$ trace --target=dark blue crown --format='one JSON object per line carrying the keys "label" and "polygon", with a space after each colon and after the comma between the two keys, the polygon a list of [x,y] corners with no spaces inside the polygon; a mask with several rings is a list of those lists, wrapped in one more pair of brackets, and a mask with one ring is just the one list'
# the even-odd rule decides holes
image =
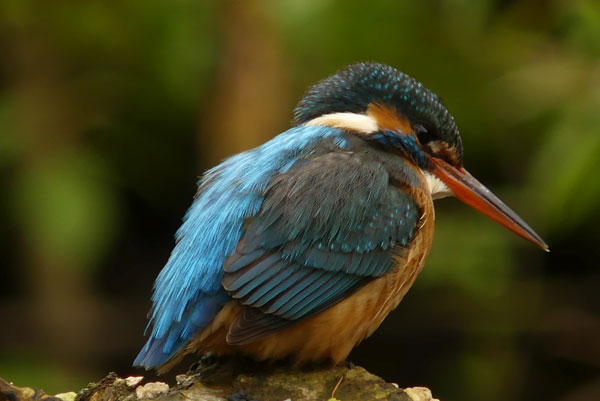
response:
{"label": "dark blue crown", "polygon": [[419,137],[422,144],[435,140],[440,140],[456,150],[459,164],[462,164],[462,144],[459,132],[454,120],[438,96],[412,77],[390,66],[372,62],[363,62],[353,64],[312,86],[306,93],[295,109],[295,124],[301,124],[321,115],[338,112],[351,112],[360,113],[365,112],[370,103],[376,103],[393,106],[413,124],[422,126],[425,130],[420,130]]}

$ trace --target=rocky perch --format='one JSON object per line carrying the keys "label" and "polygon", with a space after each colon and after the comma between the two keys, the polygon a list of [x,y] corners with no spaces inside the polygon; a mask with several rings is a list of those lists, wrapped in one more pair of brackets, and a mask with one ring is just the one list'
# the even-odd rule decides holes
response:
{"label": "rocky perch", "polygon": [[119,378],[113,372],[97,383],[92,383],[77,393],[73,392],[58,394],[54,396],[46,395],[43,391],[16,387],[0,378],[0,401],[136,401],[141,400],[166,401],[309,401],[364,401],[373,400],[408,401],[436,401],[428,389],[420,387],[401,389],[395,384],[388,383],[360,367],[349,364],[332,368],[323,367],[301,368],[292,368],[279,365],[267,365],[234,358],[214,360],[205,358],[192,367],[188,373],[177,376],[177,383],[172,387],[165,383],[155,382],[144,383],[144,377]]}

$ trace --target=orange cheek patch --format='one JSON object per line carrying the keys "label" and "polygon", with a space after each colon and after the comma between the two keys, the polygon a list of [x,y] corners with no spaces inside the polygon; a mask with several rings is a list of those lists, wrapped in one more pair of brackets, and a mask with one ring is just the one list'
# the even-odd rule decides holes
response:
{"label": "orange cheek patch", "polygon": [[367,115],[376,121],[379,128],[383,130],[393,130],[391,131],[399,130],[406,134],[413,134],[414,132],[408,119],[398,114],[396,109],[381,105],[371,103],[367,109]]}

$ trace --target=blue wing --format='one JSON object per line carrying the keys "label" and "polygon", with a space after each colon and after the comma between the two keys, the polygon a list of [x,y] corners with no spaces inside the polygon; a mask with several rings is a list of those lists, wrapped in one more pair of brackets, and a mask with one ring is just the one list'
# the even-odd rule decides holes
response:
{"label": "blue wing", "polygon": [[384,165],[368,150],[355,148],[353,152],[332,152],[300,160],[287,171],[274,177],[267,187],[261,210],[249,221],[237,247],[225,262],[223,285],[230,295],[246,306],[244,313],[230,328],[227,339],[230,344],[243,344],[265,336],[326,309],[371,280],[388,272],[393,268],[395,255],[402,251],[413,237],[420,213],[415,201],[400,188],[390,184],[391,180]]}
{"label": "blue wing", "polygon": [[244,221],[258,212],[262,205],[267,184],[278,174],[284,173],[298,158],[319,148],[348,148],[347,134],[340,130],[324,127],[306,127],[300,126],[286,131],[258,148],[233,156],[209,171],[203,176],[196,199],[184,218],[184,223],[176,234],[177,243],[168,261],[155,282],[149,326],[151,330],[149,339],[135,360],[133,365],[153,368],[166,362],[197,333],[210,322],[222,307],[230,298],[221,286],[224,260],[233,251],[241,236]]}

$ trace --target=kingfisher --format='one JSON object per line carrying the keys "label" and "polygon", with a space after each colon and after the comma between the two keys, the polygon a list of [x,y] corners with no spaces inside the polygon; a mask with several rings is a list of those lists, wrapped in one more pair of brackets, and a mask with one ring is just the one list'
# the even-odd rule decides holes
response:
{"label": "kingfisher", "polygon": [[403,298],[422,269],[431,248],[434,229],[434,200],[451,195],[545,250],[549,247],[522,219],[464,168],[462,141],[454,119],[438,96],[412,77],[392,67],[374,62],[359,62],[342,69],[308,89],[294,111],[293,127],[258,147],[230,157],[203,175],[193,202],[177,232],[175,249],[155,281],[148,327],[149,337],[133,365],[166,372],[187,353],[242,354],[261,360],[291,359],[299,364],[327,360],[339,365],[356,345],[371,335]]}

